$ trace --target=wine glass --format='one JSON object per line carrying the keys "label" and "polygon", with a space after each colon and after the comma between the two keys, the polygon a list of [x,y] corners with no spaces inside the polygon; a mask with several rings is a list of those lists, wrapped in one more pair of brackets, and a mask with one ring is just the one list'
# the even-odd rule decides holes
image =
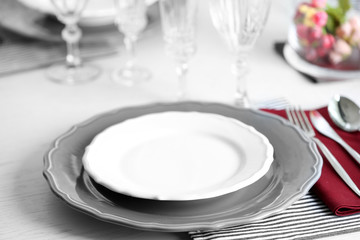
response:
{"label": "wine glass", "polygon": [[51,0],[55,10],[55,13],[60,22],[66,25],[62,32],[62,38],[66,41],[67,49],[66,62],[50,66],[47,70],[46,74],[51,81],[62,84],[71,84],[85,83],[95,79],[100,73],[100,69],[96,66],[83,63],[80,56],[79,44],[82,34],[82,30],[77,26],[82,12],[87,4],[88,0]]}
{"label": "wine glass", "polygon": [[162,22],[162,26],[165,43],[165,50],[166,54],[173,58],[176,64],[176,71],[179,85],[177,94],[178,100],[182,100],[186,98],[186,77],[188,69],[188,65],[189,59],[196,53],[196,24],[198,0],[160,0],[160,13]]}
{"label": "wine glass", "polygon": [[124,44],[127,52],[129,56],[127,61],[124,66],[117,69],[113,71],[112,77],[115,82],[128,86],[132,86],[139,83],[149,80],[151,77],[151,72],[147,69],[143,67],[136,64],[135,49],[135,44],[138,39],[139,34],[143,31],[147,24],[147,6],[145,0],[115,0],[115,4],[117,11],[117,16],[115,22],[120,32],[124,33]]}
{"label": "wine glass", "polygon": [[210,13],[213,24],[219,33],[224,39],[231,52],[235,55],[235,62],[232,67],[232,72],[236,79],[235,105],[241,107],[250,107],[250,104],[246,88],[246,84],[249,70],[247,61],[248,55],[262,31],[267,20],[271,2],[271,0],[210,0]]}

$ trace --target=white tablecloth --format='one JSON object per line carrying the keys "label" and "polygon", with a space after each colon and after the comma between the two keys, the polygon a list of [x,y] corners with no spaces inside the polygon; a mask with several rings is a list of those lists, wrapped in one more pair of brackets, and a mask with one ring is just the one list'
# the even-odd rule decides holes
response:
{"label": "white tablecloth", "polygon": [[[72,209],[65,204],[52,193],[42,175],[43,156],[53,140],[77,123],[83,121],[96,114],[120,107],[160,102],[174,101],[176,96],[176,79],[172,62],[164,53],[160,24],[142,38],[138,46],[139,61],[153,71],[153,78],[148,83],[130,88],[116,85],[110,80],[110,71],[124,62],[123,55],[110,56],[92,61],[102,67],[103,72],[100,78],[88,84],[76,86],[65,86],[54,84],[45,78],[43,69],[10,75],[0,79],[0,190],[0,239],[162,239],[189,239],[187,233],[159,233],[134,230],[99,221]],[[251,76],[248,85],[249,96],[254,102],[270,98],[284,97],[292,104],[307,108],[313,108],[325,105],[334,94],[341,93],[360,103],[360,79],[338,82],[316,84],[309,81],[289,66],[273,49],[273,43],[286,40],[287,34],[290,1],[274,0],[268,23],[254,50],[250,56]],[[188,86],[189,100],[232,103],[235,84],[230,72],[230,65],[233,59],[213,27],[208,14],[207,1],[200,1],[201,5],[199,13],[198,52],[191,62],[188,78]],[[360,239],[360,233],[337,236],[333,239]]]}

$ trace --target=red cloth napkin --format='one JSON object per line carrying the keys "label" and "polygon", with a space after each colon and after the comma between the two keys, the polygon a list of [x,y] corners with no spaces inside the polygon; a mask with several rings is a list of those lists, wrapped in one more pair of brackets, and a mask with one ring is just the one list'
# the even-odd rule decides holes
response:
{"label": "red cloth napkin", "polygon": [[[360,213],[360,197],[355,194],[337,174],[320,150],[319,149],[324,161],[321,177],[313,187],[312,190],[329,208],[332,211],[339,216],[343,216]],[[339,144],[316,131],[316,137],[324,143],[346,171],[358,187],[360,188],[360,166]],[[341,130],[331,121],[326,107],[317,109],[339,135],[353,148],[358,152],[360,152],[360,132],[349,133]],[[279,115],[285,118],[287,118],[284,110],[265,110],[265,111]],[[306,111],[308,117],[310,112]]]}

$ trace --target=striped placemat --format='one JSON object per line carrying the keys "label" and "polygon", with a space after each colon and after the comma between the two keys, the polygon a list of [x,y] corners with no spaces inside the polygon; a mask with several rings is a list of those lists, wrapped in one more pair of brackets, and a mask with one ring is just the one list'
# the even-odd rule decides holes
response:
{"label": "striped placemat", "polygon": [[226,228],[219,230],[190,232],[190,237],[195,240],[233,240],[237,239],[260,240],[270,240],[317,239],[325,237],[360,231],[360,214],[339,217],[333,214],[322,201],[317,198],[314,194],[309,193],[296,202],[286,210],[280,213],[257,222],[233,227]]}

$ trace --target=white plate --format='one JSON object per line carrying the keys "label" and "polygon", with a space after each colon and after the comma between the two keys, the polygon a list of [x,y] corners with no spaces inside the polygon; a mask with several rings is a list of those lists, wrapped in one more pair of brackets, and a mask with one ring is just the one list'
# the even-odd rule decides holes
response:
{"label": "white plate", "polygon": [[310,63],[301,58],[292,47],[288,44],[286,44],[283,49],[283,53],[286,60],[293,68],[314,78],[320,82],[335,81],[355,79],[360,79],[360,71],[356,70],[337,70],[318,66]]}
{"label": "white plate", "polygon": [[128,120],[110,127],[96,136],[92,142],[86,149],[83,159],[84,168],[96,182],[116,192],[140,198],[175,201],[184,200],[197,200],[215,197],[236,191],[253,183],[265,175],[273,161],[273,148],[266,137],[253,128],[235,119],[209,113],[189,112],[170,112],[151,114]]}
{"label": "white plate", "polygon": [[[110,24],[113,24],[115,15],[116,14],[116,10],[114,6],[114,0],[88,0],[86,7],[83,12],[79,23],[84,26],[98,26]],[[55,14],[54,8],[50,0],[18,0],[28,7],[50,14]],[[148,7],[158,0],[146,0]]]}
{"label": "white plate", "polygon": [[[35,9],[35,2],[30,1],[29,3],[34,3],[34,6],[30,7],[19,1],[9,0],[2,0],[0,10],[0,27],[20,35],[33,39],[52,42],[63,42],[61,35],[64,25],[55,19],[55,17],[39,9]],[[86,44],[91,43],[117,46],[122,41],[123,37],[119,32],[113,21],[113,16],[111,22],[105,23],[96,18],[93,19],[98,24],[86,24],[81,26],[83,34],[81,42]],[[159,10],[157,4],[153,4],[147,8],[148,24],[143,35],[151,34],[154,28],[160,21]]]}

